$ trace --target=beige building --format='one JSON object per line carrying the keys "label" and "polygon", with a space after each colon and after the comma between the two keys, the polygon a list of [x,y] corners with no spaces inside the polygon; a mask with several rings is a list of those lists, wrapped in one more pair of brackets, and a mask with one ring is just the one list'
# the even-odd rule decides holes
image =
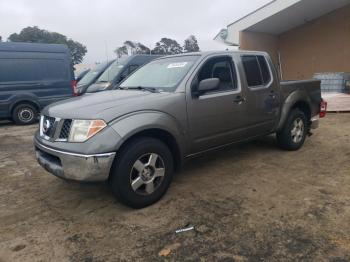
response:
{"label": "beige building", "polygon": [[350,0],[275,0],[229,25],[216,36],[215,40],[222,41],[229,45],[237,45],[240,49],[266,51],[271,55],[274,63],[278,69],[283,80],[311,78],[315,73],[330,72],[350,72]]}

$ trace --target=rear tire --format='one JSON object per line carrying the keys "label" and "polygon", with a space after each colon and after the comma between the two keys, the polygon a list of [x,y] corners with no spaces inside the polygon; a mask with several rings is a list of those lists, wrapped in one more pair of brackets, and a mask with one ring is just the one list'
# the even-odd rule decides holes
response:
{"label": "rear tire", "polygon": [[166,192],[173,178],[174,166],[172,154],[167,146],[159,140],[152,138],[142,137],[131,141],[117,154],[116,159],[111,171],[111,177],[110,182],[114,195],[123,203],[128,206],[135,208],[142,208],[150,205],[158,201]]}
{"label": "rear tire", "polygon": [[297,109],[293,109],[290,114],[282,130],[277,133],[277,140],[278,144],[282,149],[291,151],[295,151],[301,148],[305,141],[307,135],[308,129],[308,122],[305,113]]}
{"label": "rear tire", "polygon": [[15,123],[19,125],[27,125],[32,124],[37,121],[38,115],[38,111],[33,105],[25,103],[17,105],[13,110],[12,117],[12,118]]}

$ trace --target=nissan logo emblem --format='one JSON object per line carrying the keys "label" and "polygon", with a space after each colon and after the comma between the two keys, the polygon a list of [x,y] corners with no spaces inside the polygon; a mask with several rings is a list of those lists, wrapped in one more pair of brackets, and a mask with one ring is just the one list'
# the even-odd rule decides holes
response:
{"label": "nissan logo emblem", "polygon": [[49,120],[45,120],[43,124],[43,132],[45,133],[50,129],[51,125]]}

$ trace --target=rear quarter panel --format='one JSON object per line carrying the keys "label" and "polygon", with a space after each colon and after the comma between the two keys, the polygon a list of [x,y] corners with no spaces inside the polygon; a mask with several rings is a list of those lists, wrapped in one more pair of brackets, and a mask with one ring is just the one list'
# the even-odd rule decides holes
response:
{"label": "rear quarter panel", "polygon": [[319,107],[322,100],[321,95],[321,90],[320,86],[321,82],[317,80],[304,80],[302,81],[287,81],[281,82],[281,93],[283,101],[282,105],[282,109],[281,118],[278,125],[277,130],[279,130],[283,125],[292,107],[298,102],[303,102],[307,103],[310,109],[311,113],[311,118],[319,113]]}

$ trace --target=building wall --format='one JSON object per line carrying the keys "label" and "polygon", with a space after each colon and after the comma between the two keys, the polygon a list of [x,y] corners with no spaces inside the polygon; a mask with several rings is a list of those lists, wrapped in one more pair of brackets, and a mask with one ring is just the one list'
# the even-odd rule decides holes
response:
{"label": "building wall", "polygon": [[248,32],[244,31],[246,32],[240,32],[240,49],[248,50],[263,51],[268,52],[270,55],[274,63],[277,64],[278,62],[278,58],[279,40],[278,36],[273,36],[275,35],[260,33]]}
{"label": "building wall", "polygon": [[240,43],[241,49],[250,50],[254,49],[267,51],[272,56],[275,63],[277,65],[276,55],[280,51],[282,68],[283,79],[304,79],[311,78],[314,73],[325,72],[350,72],[350,5],[349,5],[301,26],[278,36],[273,36],[260,33],[246,32],[241,32],[241,36]]}

